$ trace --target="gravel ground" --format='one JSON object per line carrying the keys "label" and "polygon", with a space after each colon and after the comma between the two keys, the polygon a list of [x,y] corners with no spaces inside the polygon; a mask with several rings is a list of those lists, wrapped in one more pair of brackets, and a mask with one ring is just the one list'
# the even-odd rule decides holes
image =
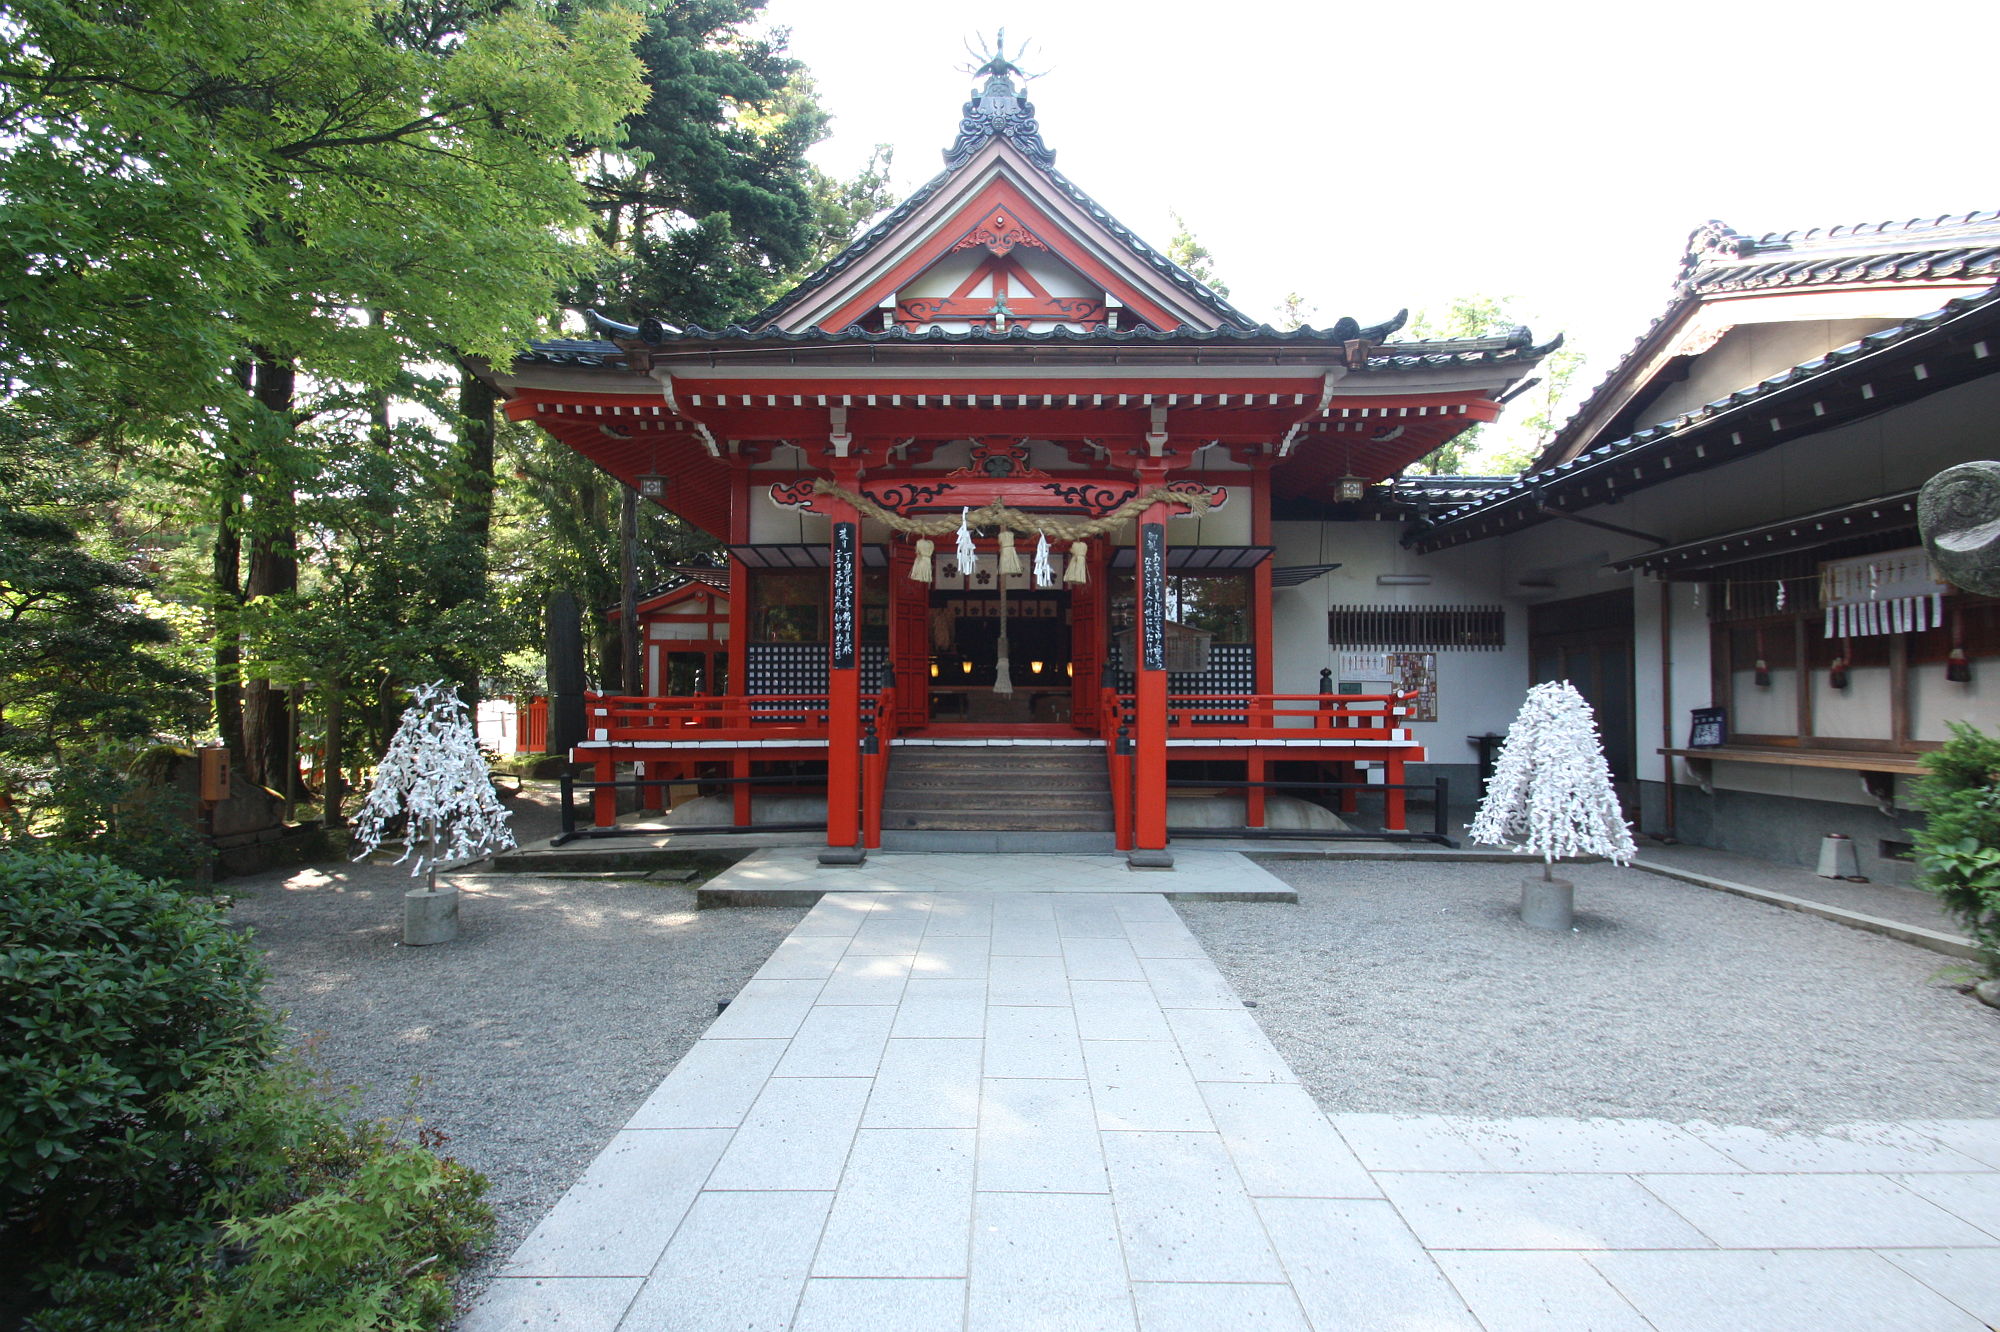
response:
{"label": "gravel ground", "polygon": [[1837,1122],[1934,1116],[1989,1116],[2000,1106],[2000,1016],[1938,977],[1951,959],[1869,933],[1637,871],[1585,864],[1565,871],[1577,886],[1578,930],[1557,936],[1525,927],[1516,916],[1522,867],[1502,863],[1431,866],[1268,860],[1265,867],[1300,890],[1299,905],[1184,903],[1177,908],[1326,1111],[1640,1117],[1815,1127]]}
{"label": "gravel ground", "polygon": [[[404,867],[333,864],[246,877],[223,885],[237,898],[234,920],[255,930],[274,975],[266,993],[301,1035],[316,1038],[318,1055],[338,1082],[362,1086],[367,1113],[394,1116],[408,1109],[450,1138],[446,1151],[487,1174],[498,1225],[495,1241],[460,1286],[469,1299],[714,1019],[717,1000],[734,994],[804,914],[801,909],[737,909],[696,912],[691,890],[650,884],[506,876],[461,879],[462,938],[449,945],[414,950],[400,945],[401,895],[412,885]],[[553,816],[532,792],[516,802],[516,832],[524,841],[553,832]]]}

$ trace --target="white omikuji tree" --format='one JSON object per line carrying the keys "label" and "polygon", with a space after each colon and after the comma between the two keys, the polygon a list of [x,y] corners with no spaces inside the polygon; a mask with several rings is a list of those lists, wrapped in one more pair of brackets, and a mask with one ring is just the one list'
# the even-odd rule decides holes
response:
{"label": "white omikuji tree", "polygon": [[1629,864],[1637,851],[1629,829],[1622,816],[1589,704],[1567,680],[1533,686],[1504,741],[1484,799],[1470,829],[1471,839],[1481,844],[1510,846],[1542,857],[1545,879],[1551,877],[1549,866],[1555,859],[1585,855],[1601,856],[1619,865]]}
{"label": "white omikuji tree", "polygon": [[396,864],[415,858],[412,875],[421,875],[441,864],[470,859],[517,844],[508,824],[509,815],[496,797],[486,761],[478,749],[475,731],[464,705],[448,682],[417,686],[353,826],[359,860],[377,850],[398,814],[406,816],[405,851]]}

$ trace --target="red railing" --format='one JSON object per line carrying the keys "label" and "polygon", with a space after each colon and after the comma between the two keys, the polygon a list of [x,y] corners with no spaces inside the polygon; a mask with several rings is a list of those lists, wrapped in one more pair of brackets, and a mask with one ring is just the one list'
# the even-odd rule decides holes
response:
{"label": "red railing", "polygon": [[827,737],[828,696],[823,694],[735,695],[687,697],[626,696],[593,698],[586,706],[584,746],[639,741],[708,740],[823,740]]}
{"label": "red railing", "polygon": [[1133,845],[1133,755],[1120,752],[1121,728],[1127,743],[1131,739],[1128,722],[1133,699],[1131,695],[1122,695],[1111,689],[1102,689],[1099,694],[1098,715],[1098,731],[1103,744],[1108,767],[1109,787],[1114,819],[1114,846],[1119,850],[1131,850]]}
{"label": "red railing", "polygon": [[1299,739],[1301,730],[1340,732],[1336,736],[1316,737],[1339,741],[1388,740],[1406,724],[1403,709],[1415,691],[1399,694],[1324,695],[1320,694],[1176,694],[1168,696],[1168,737],[1237,740],[1252,744],[1261,739]]}
{"label": "red railing", "polygon": [[873,705],[873,719],[864,719],[861,765],[862,817],[863,845],[870,849],[879,849],[888,770],[892,756],[892,745],[899,728],[894,686],[887,686],[871,699],[863,697],[864,706]]}
{"label": "red railing", "polygon": [[549,704],[547,698],[538,696],[527,699],[517,705],[517,725],[515,743],[515,754],[539,754],[545,752],[547,744]]}

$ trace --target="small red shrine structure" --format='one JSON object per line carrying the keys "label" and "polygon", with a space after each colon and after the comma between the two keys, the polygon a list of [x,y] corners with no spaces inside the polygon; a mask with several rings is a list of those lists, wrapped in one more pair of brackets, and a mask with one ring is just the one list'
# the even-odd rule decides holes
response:
{"label": "small red shrine structure", "polygon": [[[596,320],[605,338],[540,343],[502,378],[511,418],[535,422],[609,473],[728,546],[727,624],[709,642],[727,661],[698,691],[670,692],[649,668],[650,695],[591,700],[577,756],[609,781],[617,763],[642,763],[650,779],[729,771],[740,822],[749,822],[749,777],[771,765],[825,764],[829,848],[879,846],[884,787],[898,755],[920,746],[1070,746],[1101,754],[1120,849],[1165,851],[1170,762],[1241,771],[1249,824],[1261,825],[1265,776],[1273,763],[1318,763],[1347,778],[1364,759],[1387,769],[1386,828],[1401,831],[1403,764],[1423,760],[1394,696],[1279,695],[1272,691],[1272,499],[1384,480],[1475,423],[1487,421],[1545,351],[1526,337],[1390,343],[1401,322],[1281,331],[1256,323],[1131,233],[1058,171],[1009,60],[987,62],[939,174],[798,287],[748,322],[718,331]],[[600,787],[596,816],[608,824],[614,804]]]}

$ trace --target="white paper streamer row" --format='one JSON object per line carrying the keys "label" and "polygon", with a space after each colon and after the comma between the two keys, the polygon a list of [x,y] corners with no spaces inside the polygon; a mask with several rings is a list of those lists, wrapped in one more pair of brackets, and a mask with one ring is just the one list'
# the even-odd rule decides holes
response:
{"label": "white paper streamer row", "polygon": [[1944,625],[1942,594],[1931,594],[1830,606],[1825,609],[1824,638],[1857,637],[1895,633],[1921,632]]}

